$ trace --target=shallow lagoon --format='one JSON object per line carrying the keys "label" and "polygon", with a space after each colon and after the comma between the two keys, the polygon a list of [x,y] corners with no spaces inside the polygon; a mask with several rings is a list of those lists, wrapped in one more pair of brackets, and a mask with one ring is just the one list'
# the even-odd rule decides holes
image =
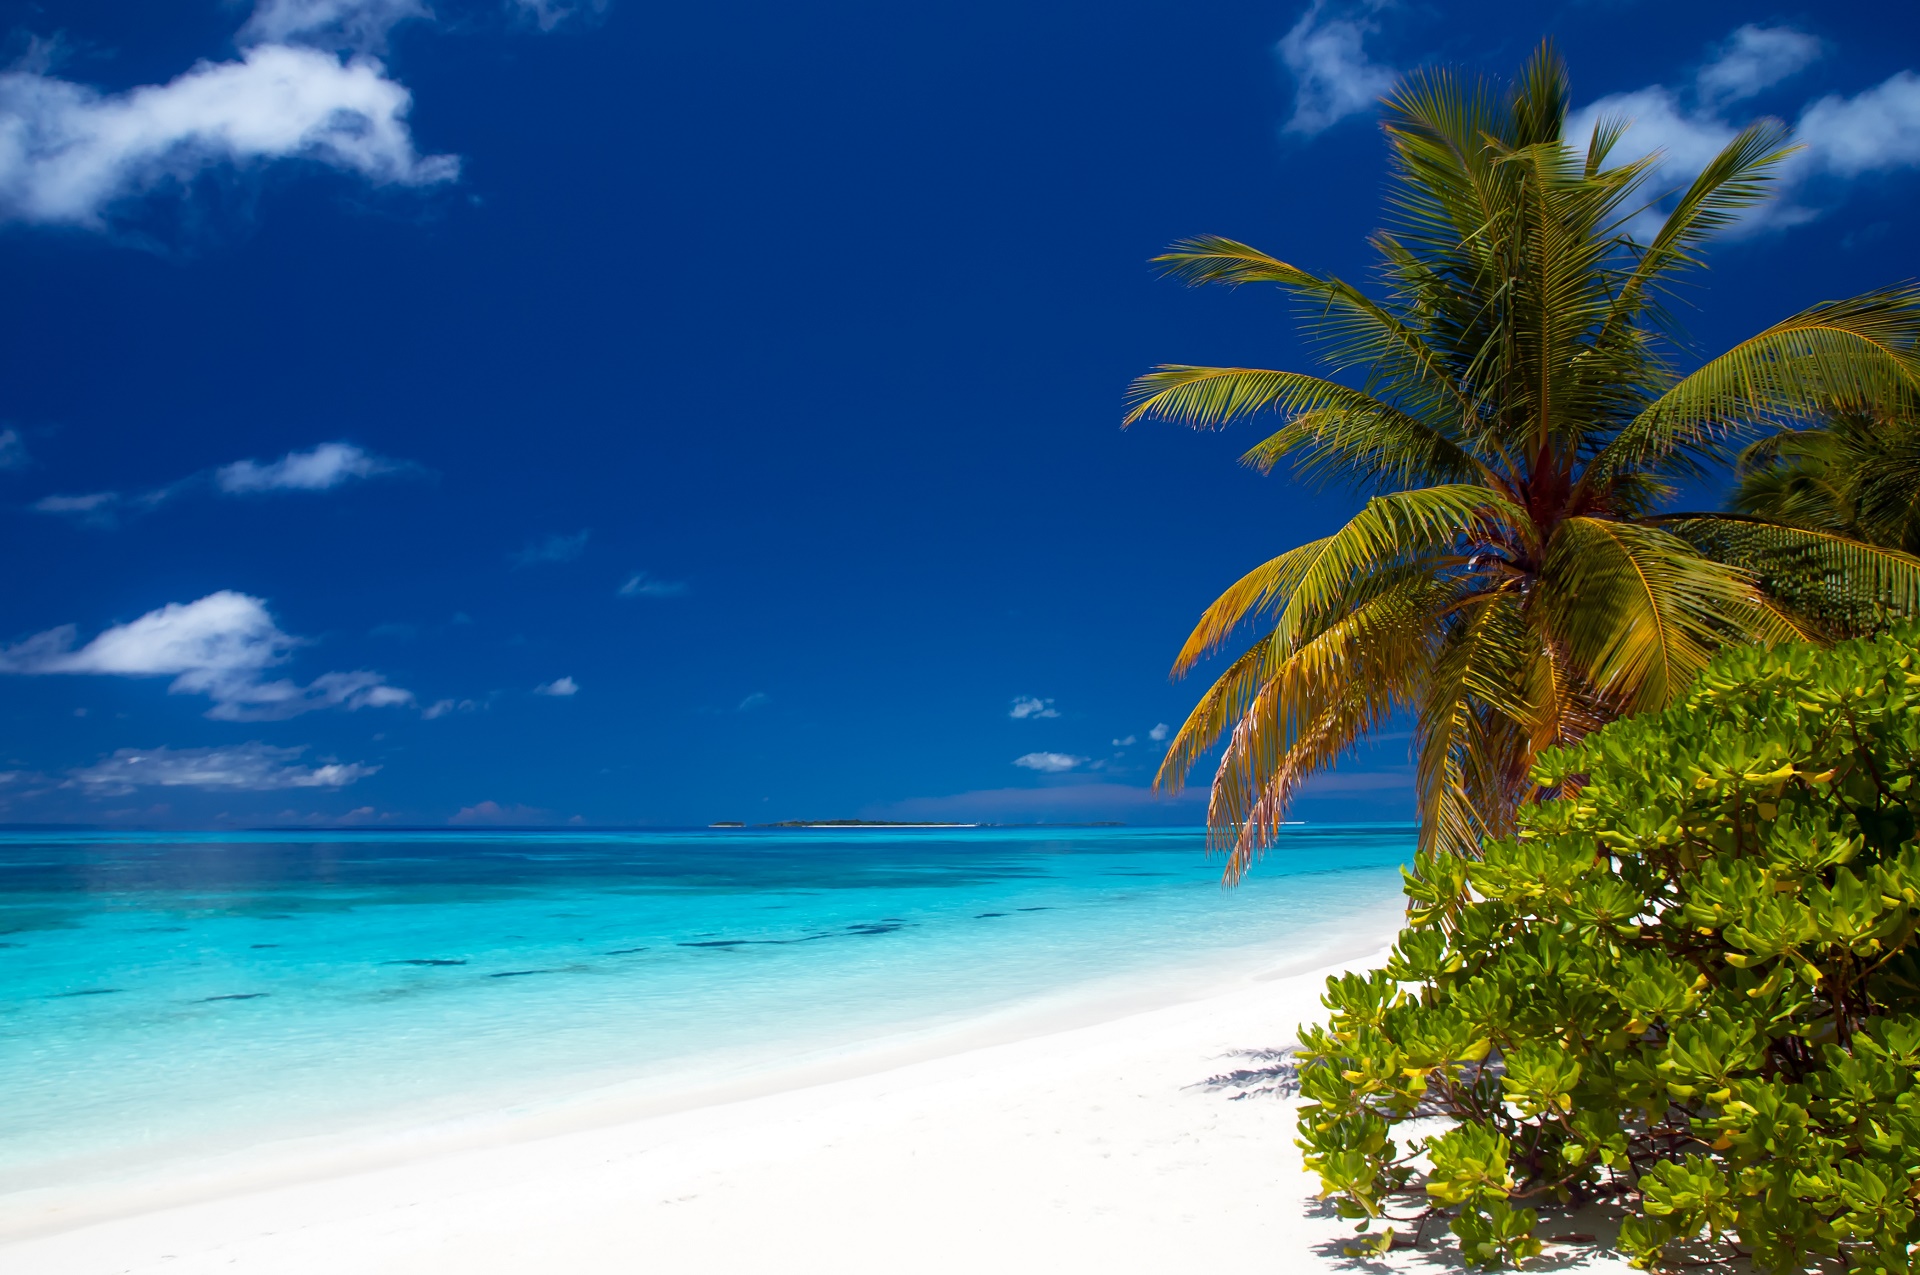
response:
{"label": "shallow lagoon", "polygon": [[1196,829],[986,829],[515,833],[0,834],[0,1121],[0,1191],[372,1121],[435,1119],[643,1077],[725,1077],[1101,991],[1170,989],[1231,962],[1310,955],[1339,945],[1347,918],[1391,904],[1413,843],[1410,826],[1294,827],[1242,888],[1224,892]]}

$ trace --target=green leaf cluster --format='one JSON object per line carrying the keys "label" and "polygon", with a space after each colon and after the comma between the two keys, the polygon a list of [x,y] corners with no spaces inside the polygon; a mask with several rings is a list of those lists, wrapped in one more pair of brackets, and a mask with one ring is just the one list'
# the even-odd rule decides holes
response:
{"label": "green leaf cluster", "polygon": [[[1538,1207],[1611,1200],[1626,1212],[1618,1244],[1642,1268],[1745,1256],[1764,1271],[1920,1272],[1920,840],[1920,629],[1873,639],[1728,650],[1711,662],[1674,707],[1613,722],[1575,746],[1543,752],[1531,779],[1556,797],[1520,810],[1516,834],[1488,843],[1478,861],[1423,850],[1406,876],[1408,921],[1385,968],[1328,980],[1328,1022],[1303,1030],[1299,1142],[1327,1197],[1354,1219],[1449,1220],[1468,1265],[1493,1267],[1537,1254]],[[1444,1116],[1445,1132],[1410,1135],[1407,1124]]]}

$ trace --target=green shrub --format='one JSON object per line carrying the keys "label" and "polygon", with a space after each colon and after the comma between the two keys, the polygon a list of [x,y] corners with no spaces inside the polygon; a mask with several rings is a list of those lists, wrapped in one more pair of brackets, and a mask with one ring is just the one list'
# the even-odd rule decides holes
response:
{"label": "green shrub", "polygon": [[[1750,1255],[1761,1269],[1920,1272],[1916,1202],[1920,1200],[1920,849],[1913,834],[1920,805],[1920,640],[1910,635],[1834,646],[1737,650],[1714,661],[1674,709],[1619,721],[1574,748],[1544,754],[1534,780],[1561,797],[1526,809],[1518,837],[1487,844],[1479,861],[1423,855],[1405,876],[1410,918],[1385,969],[1328,980],[1329,1024],[1302,1032],[1300,1144],[1330,1198],[1366,1232],[1375,1218],[1447,1218],[1469,1265],[1491,1266],[1539,1253],[1536,1206],[1612,1199],[1626,1212],[1618,1244],[1641,1267]],[[1395,1142],[1396,1125],[1435,1114],[1453,1119],[1447,1131]],[[1391,1230],[1366,1243],[1384,1251]]]}

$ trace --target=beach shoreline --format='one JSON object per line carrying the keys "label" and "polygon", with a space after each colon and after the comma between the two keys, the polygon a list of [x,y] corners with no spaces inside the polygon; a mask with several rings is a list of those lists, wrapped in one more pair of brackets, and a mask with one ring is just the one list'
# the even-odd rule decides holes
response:
{"label": "beach shoreline", "polygon": [[[1317,968],[1302,970],[1300,952],[1241,967],[1203,993],[1158,1006],[1081,1005],[1078,1019],[1006,1021],[677,1095],[601,1092],[463,1127],[408,1131],[332,1148],[281,1148],[176,1180],[17,1195],[0,1204],[0,1261],[15,1272],[233,1269],[464,1272],[515,1269],[567,1245],[585,1246],[568,1265],[576,1271],[698,1260],[705,1271],[750,1270],[776,1255],[742,1228],[765,1216],[788,1216],[781,1269],[809,1269],[801,1249],[835,1255],[819,1269],[882,1269],[892,1244],[867,1235],[869,1215],[914,1216],[931,1198],[947,1201],[940,1215],[974,1217],[956,1251],[1005,1267],[993,1217],[1049,1250],[1081,1230],[1142,1229],[1139,1241],[1105,1258],[1108,1269],[1133,1269],[1208,1211],[1227,1210],[1203,1243],[1280,1243],[1306,1226],[1346,1233],[1342,1222],[1297,1216],[1310,1188],[1291,1143],[1291,1105],[1260,1089],[1273,1052],[1294,1042],[1296,1024],[1314,1018],[1326,974],[1377,963],[1398,919],[1384,910],[1357,917],[1342,951],[1312,953]],[[1030,1175],[1052,1200],[1036,1218],[1013,1184]]]}

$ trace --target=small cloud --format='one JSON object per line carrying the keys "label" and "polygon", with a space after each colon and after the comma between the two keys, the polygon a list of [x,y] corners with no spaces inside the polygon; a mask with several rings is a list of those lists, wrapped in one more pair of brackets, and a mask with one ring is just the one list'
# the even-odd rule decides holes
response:
{"label": "small cloud", "polygon": [[145,786],[186,787],[209,791],[260,791],[343,787],[377,772],[380,767],[353,763],[328,763],[315,766],[295,765],[305,747],[274,747],[257,741],[230,747],[177,749],[120,749],[94,766],[70,771],[66,786],[77,786],[102,795],[122,796]]}
{"label": "small cloud", "polygon": [[1137,736],[1130,734],[1124,737],[1115,738],[1110,741],[1113,747],[1128,747],[1134,745],[1137,741]]}
{"label": "small cloud", "polygon": [[772,702],[772,697],[766,693],[757,691],[747,695],[737,706],[736,711],[743,713],[752,711],[764,707]]}
{"label": "small cloud", "polygon": [[617,596],[624,597],[668,598],[683,596],[690,590],[686,582],[670,581],[652,577],[646,571],[635,573],[617,589]]}
{"label": "small cloud", "polygon": [[112,491],[78,495],[54,495],[42,498],[31,507],[39,512],[67,516],[97,527],[117,527],[121,515],[144,515],[182,497],[211,488],[228,495],[250,496],[279,492],[318,492],[332,489],[354,479],[418,469],[407,463],[378,457],[351,443],[323,443],[309,450],[291,452],[274,461],[241,460],[209,471],[199,472],[160,487],[127,496]]}
{"label": "small cloud", "polygon": [[578,693],[580,687],[571,676],[563,676],[550,682],[534,687],[533,694],[551,697],[570,697]]}
{"label": "small cloud", "polygon": [[1885,220],[1880,220],[1850,232],[1841,239],[1840,244],[1843,250],[1852,251],[1866,247],[1884,238],[1892,227],[1892,222]]}
{"label": "small cloud", "polygon": [[0,431],[0,471],[24,468],[29,464],[30,459],[24,442],[17,430],[9,428]]}
{"label": "small cloud", "polygon": [[383,53],[389,31],[404,20],[430,18],[432,13],[417,0],[261,0],[235,39],[242,47],[254,44],[299,44],[364,53]]}
{"label": "small cloud", "polygon": [[238,61],[201,61],[168,83],[140,85],[112,95],[31,69],[9,71],[0,85],[11,140],[0,160],[0,220],[105,230],[110,214],[129,201],[162,190],[189,187],[199,173],[218,169],[251,169],[273,161],[298,160],[355,173],[371,184],[425,187],[450,181],[458,175],[458,159],[417,153],[407,122],[412,95],[375,60],[358,57],[343,60],[331,51],[270,43],[244,48]]}
{"label": "small cloud", "polygon": [[1054,702],[1051,698],[1044,699],[1028,696],[1017,696],[1012,700],[1009,716],[1014,719],[1043,718],[1056,718],[1061,715],[1052,706]]}
{"label": "small cloud", "polygon": [[456,712],[467,712],[475,710],[478,706],[477,702],[471,699],[457,699],[448,698],[436,701],[422,710],[422,719],[431,720]]}
{"label": "small cloud", "polygon": [[461,808],[448,822],[454,825],[534,825],[552,822],[552,811],[519,804],[504,805],[488,799],[473,806]]}
{"label": "small cloud", "polygon": [[1015,759],[1014,765],[1044,773],[1061,773],[1072,770],[1088,760],[1084,757],[1054,752],[1032,752]]}
{"label": "small cloud", "polygon": [[528,566],[551,563],[564,563],[578,559],[583,553],[589,538],[589,530],[584,529],[571,535],[555,533],[529,541],[524,548],[511,556],[510,561],[516,566]]}
{"label": "small cloud", "polygon": [[1365,38],[1379,29],[1371,14],[1381,7],[1382,0],[1357,4],[1329,4],[1327,0],[1316,0],[1281,40],[1276,51],[1296,82],[1295,109],[1284,131],[1307,135],[1318,134],[1342,119],[1371,109],[1392,87],[1396,74],[1392,68],[1371,61],[1364,50]]}
{"label": "small cloud", "polygon": [[1713,104],[1749,98],[1799,72],[1822,56],[1825,48],[1819,38],[1786,26],[1765,27],[1747,23],[1735,31],[1697,75],[1696,83],[1701,100]]}
{"label": "small cloud", "polygon": [[288,679],[264,680],[265,670],[286,660],[304,641],[280,630],[261,599],[231,591],[221,591],[187,604],[172,603],[102,632],[85,645],[76,647],[77,627],[68,623],[0,650],[0,672],[25,675],[88,674],[136,677],[172,675],[171,694],[205,694],[215,703],[205,716],[216,720],[245,721],[283,720],[309,711],[337,707],[350,711],[412,703],[413,693],[387,684],[383,675],[365,670],[324,673],[303,687]]}
{"label": "small cloud", "polygon": [[265,463],[247,458],[216,469],[214,479],[219,490],[228,494],[252,494],[281,491],[325,491],[355,479],[396,472],[404,467],[398,463],[372,454],[357,445],[344,442],[328,442],[306,451],[291,451],[277,460]]}
{"label": "small cloud", "polygon": [[70,517],[86,525],[107,528],[117,525],[117,511],[121,498],[119,492],[106,491],[80,495],[49,495],[34,502],[30,507],[37,512],[58,516]]}
{"label": "small cloud", "polygon": [[1168,738],[1170,731],[1168,724],[1162,723],[1155,725],[1148,733],[1148,738],[1155,742],[1163,742]]}
{"label": "small cloud", "polygon": [[555,0],[514,0],[516,7],[543,32],[548,32],[576,17],[584,20],[593,18],[605,12],[609,0],[582,0],[578,3],[560,3]]}

